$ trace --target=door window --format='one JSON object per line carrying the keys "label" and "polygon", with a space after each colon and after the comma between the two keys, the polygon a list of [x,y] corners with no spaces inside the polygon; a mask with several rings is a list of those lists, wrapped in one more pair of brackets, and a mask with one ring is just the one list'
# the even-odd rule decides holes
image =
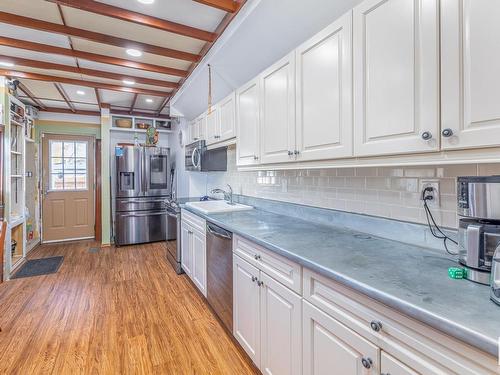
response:
{"label": "door window", "polygon": [[150,178],[149,185],[151,189],[168,189],[168,176],[167,155],[152,155],[149,160],[150,166]]}
{"label": "door window", "polygon": [[69,141],[49,140],[49,163],[50,183],[49,181],[50,190],[57,190],[61,191],[68,190],[84,190],[88,189],[88,142],[82,141]]}

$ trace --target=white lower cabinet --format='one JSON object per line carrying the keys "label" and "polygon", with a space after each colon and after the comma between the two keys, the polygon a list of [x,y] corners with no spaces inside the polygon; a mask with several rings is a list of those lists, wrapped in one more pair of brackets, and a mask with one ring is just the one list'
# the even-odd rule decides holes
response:
{"label": "white lower cabinet", "polygon": [[380,352],[379,348],[336,320],[307,302],[303,300],[303,373],[309,375],[328,375],[333,374],[337,375],[380,374],[380,366],[379,362]]}
{"label": "white lower cabinet", "polygon": [[181,265],[183,270],[190,278],[204,296],[206,297],[207,293],[206,250],[206,244],[205,233],[187,220],[182,220],[181,227]]}
{"label": "white lower cabinet", "polygon": [[390,355],[382,351],[381,356],[381,375],[418,375],[418,373],[413,370]]}
{"label": "white lower cabinet", "polygon": [[233,334],[242,347],[250,357],[257,367],[260,367],[260,315],[259,302],[260,288],[257,283],[260,270],[233,254]]}
{"label": "white lower cabinet", "polygon": [[302,344],[301,323],[301,297],[236,255],[233,255],[233,331],[237,340],[263,374],[284,375],[290,374],[295,375],[301,374],[301,348]]}

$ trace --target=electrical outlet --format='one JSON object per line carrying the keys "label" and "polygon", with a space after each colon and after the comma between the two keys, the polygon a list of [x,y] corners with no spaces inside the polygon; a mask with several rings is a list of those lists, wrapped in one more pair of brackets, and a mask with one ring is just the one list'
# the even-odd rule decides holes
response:
{"label": "electrical outlet", "polygon": [[420,192],[421,196],[420,198],[422,201],[422,193],[426,188],[430,187],[433,189],[432,192],[426,192],[426,196],[433,196],[432,200],[428,200],[428,205],[435,207],[439,207],[440,205],[440,195],[439,180],[435,179],[427,179],[425,180],[420,180]]}

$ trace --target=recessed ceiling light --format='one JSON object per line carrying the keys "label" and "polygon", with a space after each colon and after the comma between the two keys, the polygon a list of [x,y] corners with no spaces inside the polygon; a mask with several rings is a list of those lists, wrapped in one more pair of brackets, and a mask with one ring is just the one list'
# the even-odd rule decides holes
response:
{"label": "recessed ceiling light", "polygon": [[136,49],[127,49],[126,52],[129,55],[134,57],[138,57],[142,56],[142,52]]}
{"label": "recessed ceiling light", "polygon": [[126,79],[125,79],[121,81],[123,82],[123,83],[127,85],[134,85],[135,83],[135,81],[134,80]]}
{"label": "recessed ceiling light", "polygon": [[13,67],[14,65],[13,63],[6,61],[0,61],[0,65],[6,67]]}
{"label": "recessed ceiling light", "polygon": [[137,0],[141,3],[146,4],[150,4],[154,3],[155,0]]}
{"label": "recessed ceiling light", "polygon": [[148,103],[152,103],[153,101],[154,100],[150,98],[146,98],[145,102],[146,101]]}
{"label": "recessed ceiling light", "polygon": [[75,92],[79,95],[83,95],[81,96],[85,95],[85,91],[81,90],[79,90]]}

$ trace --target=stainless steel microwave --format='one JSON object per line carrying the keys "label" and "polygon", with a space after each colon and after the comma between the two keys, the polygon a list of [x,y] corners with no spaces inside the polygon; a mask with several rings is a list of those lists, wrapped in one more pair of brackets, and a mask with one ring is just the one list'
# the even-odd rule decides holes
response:
{"label": "stainless steel microwave", "polygon": [[188,171],[197,171],[201,172],[216,171],[227,171],[227,146],[209,150],[206,146],[204,140],[191,143],[185,146],[185,169]]}

